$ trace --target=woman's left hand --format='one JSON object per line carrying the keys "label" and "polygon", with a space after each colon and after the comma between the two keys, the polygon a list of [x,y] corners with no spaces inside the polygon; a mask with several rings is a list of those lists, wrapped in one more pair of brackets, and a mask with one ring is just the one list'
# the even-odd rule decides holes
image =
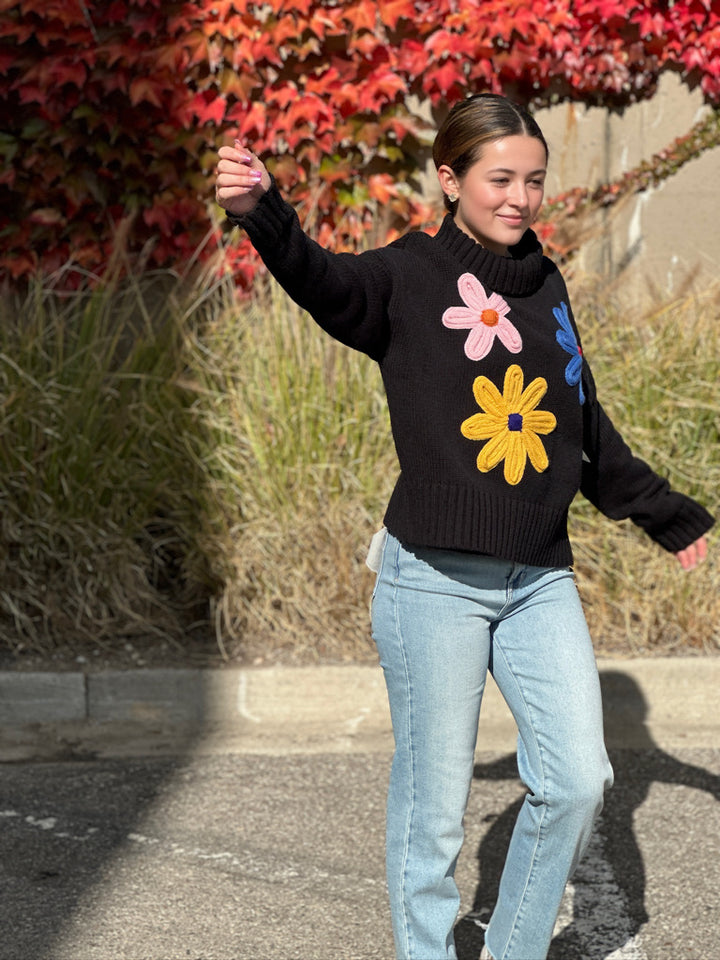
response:
{"label": "woman's left hand", "polygon": [[703,536],[686,548],[680,551],[675,554],[683,569],[687,571],[691,570],[695,568],[704,561],[707,555],[707,542],[705,537]]}

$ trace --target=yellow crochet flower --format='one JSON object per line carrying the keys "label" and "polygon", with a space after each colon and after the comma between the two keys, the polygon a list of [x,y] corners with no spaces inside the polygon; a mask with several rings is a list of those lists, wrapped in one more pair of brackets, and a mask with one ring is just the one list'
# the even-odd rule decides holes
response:
{"label": "yellow crochet flower", "polygon": [[484,412],[469,417],[461,425],[462,435],[473,440],[488,440],[477,457],[477,468],[483,473],[491,470],[504,459],[504,477],[509,484],[516,485],[522,480],[528,456],[535,470],[542,473],[548,466],[549,460],[538,434],[548,434],[556,428],[556,418],[552,413],[534,409],[547,391],[547,381],[541,377],[536,378],[524,389],[524,375],[520,366],[513,364],[505,374],[503,395],[487,377],[479,376],[474,381],[473,390],[476,401]]}

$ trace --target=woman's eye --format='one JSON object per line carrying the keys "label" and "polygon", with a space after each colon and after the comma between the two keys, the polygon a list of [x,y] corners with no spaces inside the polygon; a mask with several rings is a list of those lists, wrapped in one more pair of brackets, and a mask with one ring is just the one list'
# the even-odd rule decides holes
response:
{"label": "woman's eye", "polygon": [[506,185],[509,179],[505,178],[495,178],[492,182],[497,185]]}
{"label": "woman's eye", "polygon": [[539,179],[534,179],[529,182],[535,187],[542,188],[544,187],[544,181]]}

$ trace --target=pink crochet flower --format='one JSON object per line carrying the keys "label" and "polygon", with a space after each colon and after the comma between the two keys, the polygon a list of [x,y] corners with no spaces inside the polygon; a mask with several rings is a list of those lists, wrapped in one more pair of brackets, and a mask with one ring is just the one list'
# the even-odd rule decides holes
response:
{"label": "pink crochet flower", "polygon": [[472,360],[480,360],[488,354],[496,336],[511,353],[519,353],[522,348],[522,339],[516,328],[507,318],[510,309],[505,301],[500,295],[493,293],[488,297],[481,283],[472,273],[464,273],[458,280],[459,293],[466,306],[449,307],[443,314],[442,321],[445,326],[452,329],[471,329],[464,346],[465,354]]}

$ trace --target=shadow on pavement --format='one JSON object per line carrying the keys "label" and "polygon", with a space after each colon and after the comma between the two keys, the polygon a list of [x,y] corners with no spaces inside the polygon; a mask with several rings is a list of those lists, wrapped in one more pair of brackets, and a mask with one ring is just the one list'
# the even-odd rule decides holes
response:
{"label": "shadow on pavement", "polygon": [[[608,751],[615,770],[615,785],[608,794],[602,816],[597,828],[602,841],[603,852],[621,896],[608,902],[608,906],[623,910],[623,917],[606,917],[603,940],[594,953],[579,931],[581,916],[577,917],[553,940],[547,960],[600,960],[620,948],[639,931],[648,918],[645,902],[646,882],[644,862],[633,828],[633,814],[644,802],[653,783],[688,786],[711,794],[720,800],[720,777],[699,767],[682,762],[657,746],[646,725],[647,705],[642,692],[633,678],[619,671],[606,671],[601,674]],[[459,921],[455,933],[459,960],[477,960],[483,941],[481,924],[488,922],[497,899],[500,878],[512,831],[523,800],[521,796],[499,814],[491,813],[486,818],[491,824],[478,849],[478,883],[471,912]],[[517,777],[515,754],[509,754],[492,763],[475,765],[474,777],[479,780],[510,780]],[[623,933],[616,942],[609,943],[606,934],[615,928]],[[632,749],[614,747],[619,742],[632,743]]]}
{"label": "shadow on pavement", "polygon": [[[355,955],[386,956],[378,944],[378,919],[386,911],[380,838],[388,760],[381,751],[373,761],[335,754],[309,762],[305,756],[294,760],[288,772],[286,758],[249,758],[239,765],[228,757],[208,758],[192,773],[192,790],[176,801],[173,825],[165,831],[167,802],[206,728],[207,718],[217,714],[219,692],[203,688],[193,722],[168,755],[81,759],[78,753],[45,762],[11,762],[0,767],[0,955],[3,960],[79,960],[68,945],[95,905],[98,927],[81,933],[87,959],[138,954],[108,950],[106,909],[111,911],[117,943],[143,942],[143,934],[107,880],[116,874],[123,856],[122,888],[129,901],[141,902],[144,922],[156,928],[162,921],[156,904],[168,899],[167,923],[216,924],[215,911],[222,908],[237,916],[237,942],[248,943],[250,925],[258,936],[248,956],[259,956],[257,945],[268,942],[268,923],[284,946],[305,942],[318,930],[316,957],[330,940],[355,932]],[[613,887],[621,893],[608,904],[602,951],[586,942],[589,927],[578,896],[565,928],[551,945],[550,960],[600,960],[637,933],[647,918],[645,866],[633,828],[633,817],[654,783],[690,786],[720,799],[720,776],[681,761],[656,746],[646,725],[647,704],[635,681],[620,671],[602,673],[607,738],[616,772],[616,785],[607,798],[595,852],[614,878]],[[494,807],[483,811],[487,828],[477,851],[477,880],[472,911],[457,924],[458,960],[477,960],[484,935],[475,920],[487,921],[493,909],[508,843],[522,798],[513,753],[475,767],[477,780],[505,781]],[[197,933],[197,943],[223,943],[230,935],[222,922],[212,936],[204,927]],[[222,800],[211,823],[197,818],[216,792]],[[274,890],[275,912],[271,912],[266,893]],[[157,883],[165,864],[175,865],[164,872],[165,887]],[[291,956],[288,949],[272,951],[274,956]],[[621,923],[614,923],[612,909],[622,913]],[[206,864],[230,864],[212,871]],[[299,919],[289,920],[290,905]],[[225,836],[232,823],[232,841]]]}
{"label": "shadow on pavement", "polygon": [[182,750],[177,748],[174,757],[99,759],[5,763],[0,769],[0,920],[2,960],[51,960],[62,952],[63,935],[82,902],[88,899],[111,867],[115,856],[124,848],[172,776],[181,767],[196,738],[190,730]]}

